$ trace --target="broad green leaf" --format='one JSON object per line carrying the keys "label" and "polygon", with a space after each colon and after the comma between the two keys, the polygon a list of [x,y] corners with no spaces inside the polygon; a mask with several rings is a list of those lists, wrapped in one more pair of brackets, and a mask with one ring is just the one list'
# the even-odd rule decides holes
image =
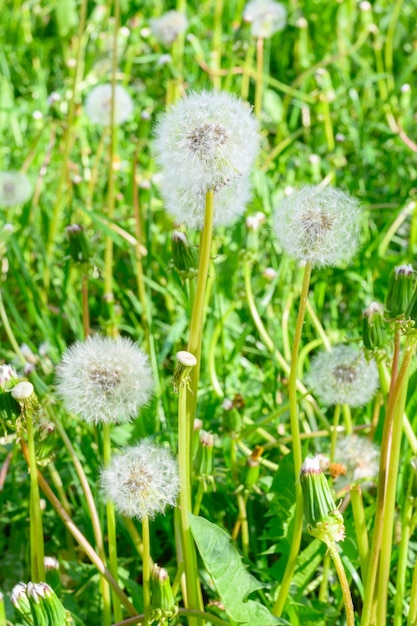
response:
{"label": "broad green leaf", "polygon": [[190,514],[190,523],[192,532],[205,566],[212,579],[214,584],[225,607],[225,611],[230,619],[240,624],[256,624],[256,626],[271,626],[275,624],[289,624],[284,620],[274,617],[266,607],[256,601],[247,600],[248,595],[252,592],[265,586],[255,579],[246,569],[241,561],[241,557],[236,548],[231,544],[230,539],[226,532],[214,524],[203,518]]}

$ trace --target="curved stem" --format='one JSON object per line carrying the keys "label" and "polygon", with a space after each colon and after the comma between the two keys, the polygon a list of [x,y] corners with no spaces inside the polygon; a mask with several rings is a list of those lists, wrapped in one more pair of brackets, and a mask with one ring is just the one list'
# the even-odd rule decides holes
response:
{"label": "curved stem", "polygon": [[303,515],[303,499],[299,475],[302,463],[302,451],[298,418],[297,383],[298,357],[309,289],[312,267],[308,262],[305,267],[293,344],[292,351],[291,368],[288,387],[290,414],[290,421],[293,449],[295,484],[296,510],[295,509],[293,538],[287,563],[277,600],[273,609],[273,614],[278,616],[282,614],[289,591],[291,581],[295,568],[301,542]]}
{"label": "curved stem", "polygon": [[328,549],[334,564],[339,580],[342,591],[344,604],[346,613],[346,618],[347,626],[355,626],[354,612],[352,599],[349,585],[343,565],[340,556],[338,549],[337,544],[333,542],[328,542]]}

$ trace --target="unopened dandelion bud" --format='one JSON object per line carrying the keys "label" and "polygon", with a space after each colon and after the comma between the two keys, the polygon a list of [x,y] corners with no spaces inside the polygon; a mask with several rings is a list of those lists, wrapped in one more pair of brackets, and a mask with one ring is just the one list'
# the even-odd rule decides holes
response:
{"label": "unopened dandelion bud", "polygon": [[222,406],[224,410],[223,412],[222,423],[224,430],[234,435],[240,431],[242,426],[242,418],[233,401],[227,399],[223,401]]}
{"label": "unopened dandelion bud", "polygon": [[151,575],[150,585],[151,593],[151,615],[152,619],[157,621],[169,619],[175,617],[178,611],[178,607],[176,606],[172,589],[168,573],[165,569],[160,567],[156,564],[154,564]]}
{"label": "unopened dandelion bud", "polygon": [[276,270],[275,269],[271,267],[266,267],[262,273],[262,275],[266,280],[270,281],[274,280],[277,276],[278,275]]}
{"label": "unopened dandelion bud", "polygon": [[72,260],[76,263],[89,263],[91,256],[89,245],[83,227],[78,224],[71,224],[66,229],[69,239],[70,253]]}
{"label": "unopened dandelion bud", "polygon": [[29,601],[35,625],[48,626],[65,626],[67,614],[62,604],[51,587],[45,582],[36,583],[28,582],[26,591]]}
{"label": "unopened dandelion bud", "polygon": [[399,318],[404,316],[411,299],[413,291],[413,267],[409,264],[404,264],[394,268],[390,275],[386,298],[385,305],[386,310],[391,319]]}
{"label": "unopened dandelion bud", "polygon": [[31,382],[23,381],[16,384],[13,388],[11,394],[14,399],[20,403],[25,403],[32,396],[34,392],[34,388]]}
{"label": "unopened dandelion bud", "polygon": [[363,313],[362,337],[365,348],[372,350],[381,348],[386,344],[387,338],[385,323],[383,315],[384,313],[382,305],[376,302],[372,302]]}
{"label": "unopened dandelion bud", "polygon": [[179,351],[176,355],[177,362],[176,367],[172,381],[172,384],[175,391],[179,390],[179,387],[188,385],[190,378],[190,373],[193,368],[197,365],[197,360],[195,356],[189,352],[185,351]]}
{"label": "unopened dandelion bud", "polygon": [[300,474],[300,481],[302,489],[304,504],[304,513],[306,518],[308,533],[326,543],[343,541],[345,537],[345,529],[342,515],[337,508],[325,475],[321,472],[319,461],[315,458],[307,458],[303,463]]}
{"label": "unopened dandelion bud", "polygon": [[244,486],[246,490],[250,491],[256,487],[259,478],[260,468],[260,459],[263,453],[263,448],[257,444],[251,454],[247,459],[246,464],[244,482]]}
{"label": "unopened dandelion bud", "polygon": [[26,583],[20,582],[14,586],[11,593],[11,602],[16,609],[23,618],[26,623],[33,625],[32,613],[30,605],[29,600],[26,593]]}
{"label": "unopened dandelion bud", "polygon": [[44,556],[44,561],[45,577],[48,585],[57,592],[59,592],[61,587],[59,564],[58,560],[54,557],[48,556]]}
{"label": "unopened dandelion bud", "polygon": [[246,219],[247,236],[246,241],[246,246],[248,251],[255,253],[259,250],[259,232],[260,226],[264,223],[266,219],[264,213],[259,212],[254,215],[250,216]]}
{"label": "unopened dandelion bud", "polygon": [[196,456],[194,462],[194,468],[197,476],[205,477],[212,476],[213,472],[213,459],[214,435],[206,431],[202,430],[199,435],[199,443]]}
{"label": "unopened dandelion bud", "polygon": [[189,244],[187,237],[184,232],[175,230],[172,235],[171,242],[172,240],[172,252],[174,265],[178,272],[186,277],[190,276],[196,273],[198,266],[198,258],[196,252]]}
{"label": "unopened dandelion bud", "polygon": [[18,377],[13,367],[7,364],[3,364],[5,365],[0,365],[0,389],[6,390],[14,385]]}

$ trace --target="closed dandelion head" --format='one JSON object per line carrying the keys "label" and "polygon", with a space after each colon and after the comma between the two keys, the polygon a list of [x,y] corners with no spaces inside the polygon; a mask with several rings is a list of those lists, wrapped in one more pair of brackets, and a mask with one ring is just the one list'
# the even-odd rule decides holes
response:
{"label": "closed dandelion head", "polygon": [[166,46],[171,46],[178,36],[186,30],[188,23],[185,14],[174,10],[170,10],[159,18],[152,19],[150,22],[151,29],[153,34],[157,40]]}
{"label": "closed dandelion head", "polygon": [[13,206],[25,203],[30,197],[32,193],[32,186],[27,176],[21,172],[13,171],[6,172],[0,172],[0,207],[6,207]]}
{"label": "closed dandelion head", "polygon": [[249,188],[248,177],[259,146],[258,124],[249,106],[233,95],[225,92],[212,92],[204,91],[200,93],[193,93],[169,108],[160,118],[156,131],[155,151],[157,160],[162,170],[161,191],[169,211],[178,219],[192,227],[202,228],[204,218],[205,194],[213,189],[222,199],[215,203],[214,212],[214,224],[228,224],[242,212],[249,196]]}
{"label": "closed dandelion head", "polygon": [[309,263],[316,267],[325,266],[333,266],[339,263],[349,261],[354,255],[358,247],[360,230],[359,221],[361,212],[358,201],[341,190],[329,187],[324,188],[307,185],[284,199],[278,207],[275,216],[274,228],[279,243],[284,251],[300,262]]}
{"label": "closed dandelion head", "polygon": [[177,463],[169,451],[148,439],[143,441],[136,446],[126,448],[123,452],[114,456],[108,467],[101,471],[101,489],[107,501],[113,502],[117,511],[127,517],[141,519],[145,517],[154,518],[158,513],[163,513],[166,507],[175,505],[179,489],[179,480]]}
{"label": "closed dandelion head", "polygon": [[[85,112],[91,121],[102,126],[109,126],[111,122],[112,88],[111,84],[101,84],[92,89],[87,98],[85,104]],[[131,117],[133,112],[133,103],[131,98],[125,89],[119,85],[115,85],[114,115],[114,125],[121,125]]]}
{"label": "closed dandelion head", "polygon": [[57,391],[69,412],[77,414],[88,423],[117,423],[129,421],[137,416],[139,408],[149,400],[153,384],[152,375],[147,356],[140,348],[129,339],[125,338],[114,339],[106,337],[95,336],[83,342],[77,342],[68,349],[57,368]]}
{"label": "closed dandelion head", "polygon": [[275,33],[284,29],[287,21],[287,11],[284,5],[274,0],[251,0],[245,7],[243,15],[243,19],[251,24],[251,33],[254,37],[264,39],[272,37]]}
{"label": "closed dandelion head", "polygon": [[375,480],[379,471],[379,462],[380,452],[378,446],[365,437],[352,434],[338,439],[335,452],[335,461],[343,465],[346,470],[346,474],[340,474],[335,481],[335,485],[339,490],[353,483],[358,483],[363,487],[369,487]]}
{"label": "closed dandelion head", "polygon": [[354,346],[338,345],[330,352],[321,352],[313,358],[310,371],[306,379],[307,383],[325,405],[347,404],[352,407],[357,407],[365,405],[371,400],[377,389],[379,380],[377,366],[374,360],[367,361],[360,350]]}

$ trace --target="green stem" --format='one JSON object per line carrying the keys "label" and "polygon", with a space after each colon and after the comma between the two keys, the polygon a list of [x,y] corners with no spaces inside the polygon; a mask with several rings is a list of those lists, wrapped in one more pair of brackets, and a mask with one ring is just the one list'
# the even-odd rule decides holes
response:
{"label": "green stem", "polygon": [[[217,71],[221,66],[221,59],[222,27],[223,0],[215,0],[214,25],[212,48],[211,54],[212,58],[212,68]],[[215,70],[212,75],[213,77],[213,85],[216,90],[221,90],[221,74]]]}
{"label": "green stem", "polygon": [[346,435],[351,435],[353,431],[353,426],[350,408],[351,407],[347,404],[342,404],[342,409],[345,426]]}
{"label": "green stem", "polygon": [[400,371],[396,377],[395,383],[390,390],[381,443],[379,472],[377,490],[375,523],[374,526],[373,537],[369,562],[369,567],[366,582],[361,622],[361,626],[370,626],[372,618],[375,588],[382,538],[385,513],[386,489],[388,462],[390,455],[393,421],[395,412],[395,408],[401,397],[403,384],[406,384],[406,376],[413,354],[410,344],[406,349]]}
{"label": "green stem", "polygon": [[242,550],[245,558],[249,558],[249,529],[247,515],[247,504],[248,494],[244,494],[240,491],[237,495],[238,506],[239,510],[239,519],[241,531],[242,541]]}
{"label": "green stem", "polygon": [[409,611],[407,621],[407,626],[415,626],[417,623],[417,558],[415,561],[413,574],[410,592],[410,598]]}
{"label": "green stem", "polygon": [[20,349],[19,345],[12,330],[4,304],[2,295],[2,291],[0,288],[0,318],[3,324],[5,332],[13,350],[19,358],[21,362],[21,366],[25,364],[26,360]]}
{"label": "green stem", "polygon": [[301,542],[303,515],[303,497],[299,478],[302,462],[302,451],[298,418],[297,383],[298,357],[309,289],[312,268],[311,263],[307,263],[305,267],[295,331],[292,350],[291,369],[289,379],[288,389],[290,412],[290,421],[293,449],[296,505],[293,527],[293,537],[286,567],[278,596],[273,609],[273,614],[279,616],[281,615],[285,605],[296,564]]}
{"label": "green stem", "polygon": [[394,626],[403,626],[403,606],[405,591],[405,584],[406,578],[409,543],[410,538],[413,528],[412,524],[413,512],[413,506],[412,489],[414,481],[414,468],[410,471],[407,488],[404,500],[401,524],[401,540],[399,552],[395,590],[394,607]]}
{"label": "green stem", "polygon": [[330,463],[334,463],[335,452],[337,440],[337,429],[339,424],[341,409],[341,404],[336,404],[335,408],[333,420],[333,424],[331,434],[330,453],[329,455]]}
{"label": "green stem", "polygon": [[[204,310],[205,296],[208,274],[210,259],[213,225],[214,201],[214,190],[209,190],[206,195],[206,200],[204,226],[201,235],[199,261],[197,283],[190,325],[188,346],[187,350],[198,359],[201,350],[202,330],[204,318]],[[187,401],[188,427],[191,429],[195,415],[197,399],[200,364],[198,360],[197,366],[192,370]]]}
{"label": "green stem", "polygon": [[0,592],[0,626],[7,626],[6,612],[5,611],[4,597],[2,592]]}
{"label": "green stem", "polygon": [[354,612],[352,599],[349,585],[336,543],[330,540],[328,544],[328,549],[336,570],[342,591],[346,615],[346,620],[347,626],[355,626]]}
{"label": "green stem", "polygon": [[260,119],[262,112],[263,90],[263,76],[264,54],[264,38],[258,38],[256,44],[256,76],[255,99],[255,104],[254,109],[256,117]]}
{"label": "green stem", "polygon": [[193,515],[194,515],[198,516],[200,511],[202,501],[205,491],[205,487],[204,482],[205,481],[200,479],[198,482],[198,486],[197,493],[195,497],[193,509]]}
{"label": "green stem", "polygon": [[328,582],[330,567],[331,559],[329,554],[326,554],[323,561],[323,577],[320,585],[319,594],[319,601],[326,603],[328,600]]}
{"label": "green stem", "polygon": [[30,531],[31,543],[30,547],[31,561],[31,580],[34,582],[40,582],[45,580],[44,560],[44,542],[43,533],[42,514],[40,504],[40,499],[35,448],[33,424],[30,411],[23,409],[22,412],[26,419],[26,428],[28,444],[30,479]]}
{"label": "green stem", "polygon": [[[378,594],[377,617],[377,624],[383,624],[387,623],[387,608],[388,588],[391,569],[391,559],[397,486],[398,475],[403,427],[402,426],[402,420],[405,407],[408,382],[408,365],[406,369],[401,368],[397,381],[400,385],[397,402],[395,403],[392,430],[391,448],[389,458],[387,474],[386,495],[384,510],[382,538],[378,576]],[[410,361],[415,350],[409,346],[405,350],[404,362],[408,353],[410,354]]]}
{"label": "green stem", "polygon": [[246,56],[243,68],[241,88],[241,98],[244,100],[248,100],[249,93],[250,79],[252,71],[252,64],[255,47],[251,41],[248,45]]}
{"label": "green stem", "polygon": [[[107,531],[109,558],[109,568],[112,575],[117,582],[118,580],[117,542],[116,531],[116,525],[114,504],[111,502],[106,502],[107,526]],[[104,466],[107,467],[111,460],[111,448],[110,425],[107,423],[103,423],[103,456]],[[113,589],[112,594],[114,614],[115,621],[121,621],[123,617],[120,599]]]}
{"label": "green stem", "polygon": [[[196,552],[189,521],[189,513],[191,510],[191,466],[190,461],[191,431],[189,427],[189,422],[187,414],[187,393],[188,375],[183,379],[178,381],[178,453],[180,488],[180,509],[181,531],[182,548],[184,564],[186,591],[185,605],[188,607],[202,610],[203,606],[197,564],[197,559]],[[191,626],[196,623],[194,620]]]}
{"label": "green stem", "polygon": [[143,599],[144,613],[145,617],[143,623],[146,626],[150,623],[151,611],[150,585],[151,571],[151,557],[150,542],[149,519],[146,515],[142,520],[142,532],[143,554]]}
{"label": "green stem", "polygon": [[369,541],[367,529],[361,488],[358,484],[353,484],[350,489],[352,507],[355,530],[361,567],[362,580],[366,581],[367,577],[369,558]]}

